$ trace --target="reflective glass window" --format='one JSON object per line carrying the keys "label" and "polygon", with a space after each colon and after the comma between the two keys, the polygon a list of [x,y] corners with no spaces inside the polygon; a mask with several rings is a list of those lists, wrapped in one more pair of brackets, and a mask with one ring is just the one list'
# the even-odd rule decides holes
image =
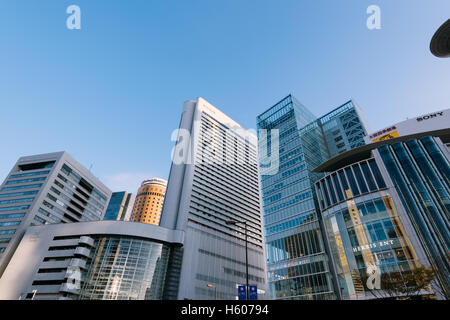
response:
{"label": "reflective glass window", "polygon": [[344,193],[347,198],[346,192],[345,194],[345,191],[350,189],[345,175],[343,170],[338,172],[343,188],[344,188]]}
{"label": "reflective glass window", "polygon": [[369,160],[369,165],[371,169],[379,188],[386,188],[386,185],[377,165],[375,161],[375,160],[371,159],[373,160]]}
{"label": "reflective glass window", "polygon": [[0,222],[0,227],[11,226],[18,225],[22,222],[20,221],[9,221],[7,222]]}
{"label": "reflective glass window", "polygon": [[360,189],[361,191],[361,193],[366,193],[368,192],[368,188],[367,187],[364,179],[360,169],[358,165],[353,165],[355,166],[352,166]]}
{"label": "reflective glass window", "polygon": [[17,178],[30,176],[34,176],[47,174],[51,171],[40,171],[38,172],[28,173],[18,174],[14,174],[9,177],[11,178]]}
{"label": "reflective glass window", "polygon": [[426,137],[421,139],[421,143],[422,142],[431,159],[436,166],[439,171],[444,177],[444,179],[448,187],[450,188],[450,166],[448,162],[432,137]]}
{"label": "reflective glass window", "polygon": [[4,200],[0,201],[0,205],[7,204],[22,203],[31,202],[35,199],[33,198],[21,198],[23,199],[18,199]]}
{"label": "reflective glass window", "polygon": [[336,174],[333,174],[332,176],[336,189],[339,200],[341,201],[345,200],[341,187],[339,183],[339,180]]}
{"label": "reflective glass window", "polygon": [[374,230],[377,236],[377,240],[382,241],[387,239],[387,237],[382,226],[381,222],[377,222],[373,224],[373,226]]}
{"label": "reflective glass window", "polygon": [[353,197],[354,196],[356,196],[360,194],[360,193],[357,186],[356,181],[355,179],[352,171],[351,168],[346,168],[345,171],[349,181]]}
{"label": "reflective glass window", "polygon": [[29,208],[31,206],[27,205],[23,205],[25,206],[18,206],[6,207],[2,207],[0,208],[0,212],[10,211],[21,210],[25,210]]}
{"label": "reflective glass window", "polygon": [[0,219],[6,219],[15,218],[19,218],[25,216],[25,213],[18,213],[16,214],[4,214],[0,215]]}
{"label": "reflective glass window", "polygon": [[371,173],[368,165],[367,162],[362,162],[361,165],[362,170],[370,190],[373,191],[377,189],[377,187]]}
{"label": "reflective glass window", "polygon": [[47,178],[45,177],[38,177],[40,178],[35,178],[23,179],[10,181],[6,182],[6,185],[8,185],[24,183],[30,182],[43,181]]}
{"label": "reflective glass window", "polygon": [[337,202],[336,193],[334,188],[330,177],[327,177],[326,180],[327,184],[329,187],[330,192],[332,201],[334,205]]}
{"label": "reflective glass window", "polygon": [[366,205],[365,207],[364,203],[359,203],[361,204],[357,204],[357,208],[360,213],[362,216],[366,216],[368,214],[367,212]]}
{"label": "reflective glass window", "polygon": [[367,210],[368,214],[373,214],[377,213],[377,211],[373,202],[371,201],[365,203]]}
{"label": "reflective glass window", "polygon": [[321,188],[323,192],[326,203],[326,207],[329,207],[331,204],[330,198],[328,192],[324,183],[324,180],[321,180],[320,182]]}
{"label": "reflective glass window", "polygon": [[382,221],[385,228],[387,236],[391,239],[397,238],[397,237],[394,226],[393,225],[390,219],[386,219]]}
{"label": "reflective glass window", "polygon": [[0,234],[14,234],[16,230],[14,229],[8,229],[4,230],[0,230]]}
{"label": "reflective glass window", "polygon": [[37,194],[38,191],[36,189],[35,191],[19,192],[3,194],[0,194],[0,198],[14,197],[21,196],[36,194]]}
{"label": "reflective glass window", "polygon": [[386,207],[382,199],[378,199],[374,201],[377,211],[380,212],[386,211]]}
{"label": "reflective glass window", "polygon": [[5,187],[1,190],[3,191],[7,191],[18,190],[26,189],[39,188],[43,185],[41,184],[34,184],[30,185],[21,186],[11,187]]}

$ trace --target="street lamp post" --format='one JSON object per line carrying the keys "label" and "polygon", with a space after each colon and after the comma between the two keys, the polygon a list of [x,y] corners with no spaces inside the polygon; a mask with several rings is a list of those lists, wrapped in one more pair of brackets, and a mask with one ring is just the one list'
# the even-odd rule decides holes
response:
{"label": "street lamp post", "polygon": [[217,289],[216,285],[211,284],[207,284],[207,287],[214,288],[215,292],[214,295],[216,301],[217,299]]}
{"label": "street lamp post", "polygon": [[225,224],[231,225],[235,225],[239,223],[243,224],[244,225],[245,235],[245,249],[246,267],[246,300],[250,299],[249,298],[249,282],[248,263],[248,250],[247,231],[247,221],[244,221],[230,220],[225,222],[227,223]]}

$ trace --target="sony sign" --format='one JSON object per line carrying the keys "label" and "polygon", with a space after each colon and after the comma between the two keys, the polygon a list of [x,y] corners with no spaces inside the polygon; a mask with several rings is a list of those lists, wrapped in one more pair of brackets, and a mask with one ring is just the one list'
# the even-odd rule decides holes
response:
{"label": "sony sign", "polygon": [[439,112],[431,114],[424,116],[420,117],[416,119],[419,122],[425,120],[426,120],[440,116],[443,116],[444,113],[442,112]]}

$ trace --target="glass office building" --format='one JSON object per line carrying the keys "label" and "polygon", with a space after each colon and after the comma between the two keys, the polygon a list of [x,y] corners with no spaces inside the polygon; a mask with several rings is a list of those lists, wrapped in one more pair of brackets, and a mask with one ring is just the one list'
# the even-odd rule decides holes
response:
{"label": "glass office building", "polygon": [[[269,290],[272,299],[336,299],[327,253],[328,249],[323,239],[321,222],[315,192],[314,184],[323,174],[312,170],[332,156],[364,144],[363,138],[367,132],[360,111],[352,100],[322,117],[317,119],[314,115],[291,95],[288,96],[256,118],[259,131],[267,129],[267,139],[260,134],[259,149],[263,203]],[[276,165],[269,170],[264,171],[267,157],[272,157]],[[276,145],[275,139],[278,135],[278,150],[273,150]]]}
{"label": "glass office building", "polygon": [[104,216],[103,220],[114,220],[129,221],[131,217],[132,212],[135,200],[135,196],[133,194],[123,191],[121,192],[116,192],[112,193],[112,195]]}
{"label": "glass office building", "polygon": [[330,245],[331,254],[342,299],[370,299],[382,297],[389,297],[389,295],[376,292],[366,285],[372,268],[376,267],[383,276],[383,281],[391,281],[391,277],[404,275],[420,265],[416,252],[410,240],[411,233],[414,237],[414,232],[407,232],[399,214],[387,185],[382,176],[374,158],[370,158],[344,167],[329,173],[316,183],[317,192],[327,240]]}
{"label": "glass office building", "polygon": [[365,281],[368,265],[376,265],[385,277],[407,272],[418,266],[424,266],[433,270],[436,275],[430,289],[438,299],[449,298],[450,269],[449,264],[450,151],[449,109],[424,115],[401,122],[365,137],[367,144],[339,155],[325,162],[314,170],[318,173],[326,173],[326,176],[316,183],[316,187],[337,274],[344,299],[370,298]]}
{"label": "glass office building", "polygon": [[437,270],[440,281],[448,295],[450,294],[450,267],[449,263],[450,229],[449,219],[450,205],[450,168],[448,159],[435,137],[429,136],[419,139],[414,139],[389,145],[381,146],[378,150],[401,200],[416,228],[418,234],[421,239],[425,249],[428,254],[433,267]]}

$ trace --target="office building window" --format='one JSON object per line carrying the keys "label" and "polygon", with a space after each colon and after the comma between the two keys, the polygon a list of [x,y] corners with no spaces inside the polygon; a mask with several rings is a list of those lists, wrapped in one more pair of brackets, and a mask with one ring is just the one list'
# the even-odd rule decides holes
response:
{"label": "office building window", "polygon": [[375,160],[371,159],[373,160],[369,160],[369,165],[371,169],[379,188],[386,188],[386,185],[377,165],[375,161]]}
{"label": "office building window", "polygon": [[0,215],[0,219],[6,219],[17,218],[24,217],[25,215],[25,213],[18,213],[16,214],[4,214]]}
{"label": "office building window", "polygon": [[35,199],[33,198],[24,198],[20,199],[4,200],[0,201],[0,205],[9,204],[22,203],[31,202]]}
{"label": "office building window", "polygon": [[10,191],[17,190],[28,189],[39,188],[44,184],[34,184],[30,185],[21,186],[11,187],[5,187],[0,191]]}
{"label": "office building window", "polygon": [[17,180],[10,181],[6,182],[6,185],[18,184],[31,182],[42,181],[43,181],[47,178],[45,177],[42,177],[38,178],[33,178]]}
{"label": "office building window", "polygon": [[19,225],[22,222],[20,221],[9,221],[7,222],[0,222],[0,227],[11,226]]}
{"label": "office building window", "polygon": [[24,210],[29,209],[30,206],[28,205],[24,205],[22,206],[18,206],[6,207],[2,207],[0,208],[0,212],[11,211],[20,210]]}
{"label": "office building window", "polygon": [[353,196],[356,196],[360,194],[360,193],[357,186],[355,178],[352,171],[350,167],[345,169],[345,172],[350,183],[350,185]]}
{"label": "office building window", "polygon": [[7,234],[14,234],[16,230],[17,229],[8,229],[4,230],[0,230],[0,234],[2,235]]}
{"label": "office building window", "polygon": [[51,171],[40,171],[38,172],[26,173],[18,174],[14,174],[10,176],[11,179],[16,178],[32,176],[44,175],[49,173]]}
{"label": "office building window", "polygon": [[378,190],[377,189],[377,187],[371,173],[368,165],[367,162],[362,162],[361,165],[362,170],[365,178],[369,187],[370,191]]}
{"label": "office building window", "polygon": [[366,193],[368,192],[368,188],[367,187],[364,179],[360,169],[358,165],[353,165],[355,166],[352,166],[360,189],[361,191],[361,193]]}

